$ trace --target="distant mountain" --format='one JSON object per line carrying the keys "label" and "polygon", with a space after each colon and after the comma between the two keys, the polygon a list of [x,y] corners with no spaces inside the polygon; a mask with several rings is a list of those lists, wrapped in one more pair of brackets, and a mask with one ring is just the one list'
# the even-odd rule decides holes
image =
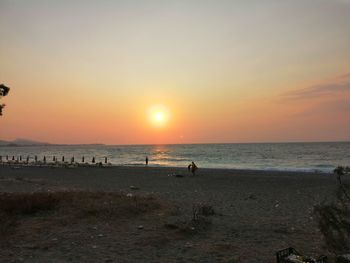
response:
{"label": "distant mountain", "polygon": [[0,140],[0,146],[35,146],[39,146],[50,145],[50,143],[36,141],[27,139],[19,138],[12,141],[8,141]]}

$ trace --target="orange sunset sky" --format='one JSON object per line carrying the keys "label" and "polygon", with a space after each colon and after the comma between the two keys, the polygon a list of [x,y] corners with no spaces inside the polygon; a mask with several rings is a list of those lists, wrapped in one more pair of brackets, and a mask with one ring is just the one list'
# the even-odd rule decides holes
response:
{"label": "orange sunset sky", "polygon": [[0,82],[12,88],[9,95],[1,100],[6,104],[4,116],[0,117],[0,140],[12,140],[16,138],[26,138],[54,143],[95,143],[118,144],[244,142],[319,141],[350,140],[350,0],[308,0],[196,1],[192,0],[176,1],[100,1],[0,0]]}

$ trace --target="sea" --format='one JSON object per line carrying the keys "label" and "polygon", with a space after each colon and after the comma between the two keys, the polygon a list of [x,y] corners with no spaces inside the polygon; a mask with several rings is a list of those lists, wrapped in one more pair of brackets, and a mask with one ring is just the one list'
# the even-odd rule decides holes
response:
{"label": "sea", "polygon": [[144,165],[146,156],[149,158],[149,166],[182,167],[186,167],[190,162],[194,161],[199,168],[207,168],[238,169],[263,170],[290,171],[319,172],[330,172],[336,167],[340,165],[345,166],[350,166],[350,142],[329,142],[309,143],[243,143],[221,144],[194,144],[172,145],[56,145],[34,146],[4,146],[0,147],[0,155],[4,162],[6,154],[10,160],[14,157],[15,161],[21,157],[23,161],[28,156],[32,162],[36,155],[39,161],[46,157],[47,162],[51,162],[54,156],[60,161],[65,157],[65,161],[70,161],[73,156],[76,162],[82,162],[82,157],[87,162],[91,163],[94,157],[96,162],[104,162],[106,157],[108,162],[113,165],[128,166],[135,166]]}

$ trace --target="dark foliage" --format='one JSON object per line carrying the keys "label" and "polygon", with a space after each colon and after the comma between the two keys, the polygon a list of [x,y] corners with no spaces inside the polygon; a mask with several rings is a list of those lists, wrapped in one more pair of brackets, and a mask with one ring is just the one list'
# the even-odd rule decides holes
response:
{"label": "dark foliage", "polygon": [[319,224],[319,228],[324,236],[328,249],[334,253],[337,254],[347,253],[350,248],[350,210],[349,206],[343,203],[339,203],[335,204],[325,205],[315,207],[315,211],[318,216]]}
{"label": "dark foliage", "polygon": [[349,176],[350,174],[350,167],[348,167],[338,166],[334,171],[334,173],[337,177],[338,183],[339,181],[339,186],[343,193],[346,198],[350,201],[350,196],[347,191],[347,187],[342,181],[342,177],[345,176]]}
{"label": "dark foliage", "polygon": [[[0,100],[1,98],[1,97],[5,96],[9,93],[10,89],[10,88],[2,84],[0,84]],[[0,104],[0,116],[2,116],[2,111],[5,106],[5,104]]]}
{"label": "dark foliage", "polygon": [[315,207],[315,212],[318,218],[319,228],[325,239],[327,246],[328,250],[336,254],[340,254],[347,253],[350,249],[350,208],[349,185],[345,183],[342,179],[342,177],[350,174],[350,168],[346,167],[338,166],[334,171],[334,173],[337,177],[339,183],[339,187],[337,191],[336,197],[336,201],[332,203],[320,205]]}

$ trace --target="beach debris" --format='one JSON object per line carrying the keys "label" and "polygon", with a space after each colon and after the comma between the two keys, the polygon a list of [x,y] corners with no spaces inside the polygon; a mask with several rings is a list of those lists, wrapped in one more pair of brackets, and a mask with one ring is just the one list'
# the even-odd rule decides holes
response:
{"label": "beach debris", "polygon": [[321,256],[316,259],[308,256],[305,256],[296,251],[294,248],[290,247],[276,252],[276,256],[277,262],[294,263],[320,263],[327,262],[327,257],[325,256]]}
{"label": "beach debris", "polygon": [[192,248],[193,246],[193,244],[189,242],[186,242],[185,247],[188,248]]}
{"label": "beach debris", "polygon": [[137,228],[140,230],[144,229],[144,226],[143,225],[139,225]]}
{"label": "beach debris", "polygon": [[132,190],[139,190],[140,188],[132,185],[128,187]]}
{"label": "beach debris", "polygon": [[257,196],[251,193],[244,199],[247,200],[257,200]]}
{"label": "beach debris", "polygon": [[180,227],[175,223],[170,223],[172,222],[168,223],[165,223],[164,226],[165,228],[172,229],[177,229]]}
{"label": "beach debris", "polygon": [[170,177],[179,177],[180,178],[185,176],[182,174],[181,174],[172,173],[167,175]]}

